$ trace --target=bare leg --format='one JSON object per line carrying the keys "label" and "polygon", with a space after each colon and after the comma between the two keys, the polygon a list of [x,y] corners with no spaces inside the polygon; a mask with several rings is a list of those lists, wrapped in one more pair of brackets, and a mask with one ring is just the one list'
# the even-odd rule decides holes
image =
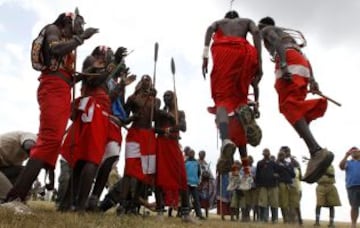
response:
{"label": "bare leg", "polygon": [[315,226],[320,226],[319,220],[320,220],[321,207],[320,206],[316,206],[316,214],[315,212],[316,216]]}
{"label": "bare leg", "polygon": [[96,180],[87,206],[87,210],[91,211],[95,211],[98,210],[98,202],[101,194],[105,186],[112,168],[113,164],[118,160],[118,156],[114,156],[106,159],[100,166],[96,176]]}
{"label": "bare leg", "polygon": [[220,137],[222,141],[221,152],[220,158],[217,164],[217,169],[219,173],[226,173],[230,171],[232,163],[233,163],[233,155],[236,149],[236,147],[234,143],[230,140],[229,139],[229,118],[226,109],[223,107],[219,107],[217,108],[216,117],[216,121],[218,125],[220,133]]}
{"label": "bare leg", "polygon": [[45,165],[43,161],[34,158],[30,158],[20,175],[12,189],[10,190],[6,197],[5,202],[9,202],[19,198],[23,201],[25,201],[27,195],[31,188],[33,183],[37,177],[41,169],[45,167]]}
{"label": "bare leg", "polygon": [[313,183],[317,181],[326,171],[326,169],[330,166],[332,162],[334,157],[333,153],[325,149],[321,148],[313,136],[310,130],[307,122],[302,118],[295,123],[294,126],[295,129],[303,140],[304,140],[309,150],[311,157],[308,163],[306,171],[302,179],[308,183]]}
{"label": "bare leg", "polygon": [[225,108],[223,107],[218,107],[216,113],[216,120],[219,126],[220,136],[221,139],[224,140],[229,138],[228,135],[228,128],[229,120],[227,112]]}
{"label": "bare leg", "polygon": [[352,228],[355,228],[356,226],[357,221],[359,213],[359,208],[357,207],[351,207],[351,214]]}
{"label": "bare leg", "polygon": [[321,149],[321,148],[315,139],[310,130],[308,124],[304,118],[303,118],[299,120],[294,124],[294,127],[297,132],[302,139],[303,137],[303,139],[307,146],[310,152],[310,154],[313,154]]}
{"label": "bare leg", "polygon": [[79,183],[79,187],[76,196],[77,202],[76,206],[78,211],[84,211],[86,207],[87,200],[92,186],[93,181],[97,171],[97,165],[93,163],[89,162],[86,162],[81,170],[80,178]]}
{"label": "bare leg", "polygon": [[329,216],[330,214],[329,218],[330,216],[329,221],[329,227],[335,226],[334,225],[335,210],[334,206],[330,206],[332,207],[329,207]]}

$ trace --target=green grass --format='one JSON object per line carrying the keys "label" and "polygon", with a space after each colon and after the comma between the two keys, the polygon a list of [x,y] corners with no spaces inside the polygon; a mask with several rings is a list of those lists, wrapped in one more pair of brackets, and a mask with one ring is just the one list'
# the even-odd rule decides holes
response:
{"label": "green grass", "polygon": [[[25,228],[59,227],[70,228],[68,227],[85,228],[102,227],[106,228],[117,227],[146,228],[158,228],[189,227],[207,227],[222,228],[239,227],[260,228],[264,227],[281,228],[289,227],[292,228],[297,226],[293,224],[289,225],[277,224],[247,223],[233,222],[229,221],[229,215],[226,221],[222,221],[218,215],[210,215],[209,219],[206,220],[197,225],[184,223],[180,219],[175,217],[169,218],[165,215],[163,221],[159,222],[154,214],[146,217],[138,216],[127,216],[117,217],[113,209],[106,213],[91,213],[82,215],[75,213],[64,213],[56,212],[54,204],[52,203],[40,201],[33,201],[28,203],[35,215],[16,215],[11,211],[0,208],[0,228],[12,228],[16,227]],[[305,221],[304,227],[313,227],[313,221]],[[349,224],[345,223],[336,223],[336,227],[349,227]],[[327,227],[327,223],[323,222],[322,227]]]}

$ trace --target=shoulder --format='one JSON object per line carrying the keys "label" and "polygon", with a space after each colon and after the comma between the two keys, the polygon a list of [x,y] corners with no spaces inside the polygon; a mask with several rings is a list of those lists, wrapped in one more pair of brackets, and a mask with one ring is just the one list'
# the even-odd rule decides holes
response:
{"label": "shoulder", "polygon": [[61,33],[59,28],[55,25],[54,24],[50,24],[44,27],[45,31],[45,34],[48,35],[59,34]]}

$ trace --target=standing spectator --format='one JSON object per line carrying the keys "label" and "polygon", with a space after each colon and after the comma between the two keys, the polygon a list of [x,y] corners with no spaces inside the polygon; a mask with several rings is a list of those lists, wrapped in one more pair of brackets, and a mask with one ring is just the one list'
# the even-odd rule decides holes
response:
{"label": "standing spectator", "polygon": [[240,190],[241,178],[240,171],[241,167],[241,163],[239,161],[235,161],[233,165],[232,164],[231,172],[229,172],[229,183],[227,187],[227,190],[231,192],[231,201],[230,205],[231,211],[231,221],[235,221],[234,216],[236,216],[236,219],[239,219],[239,214],[240,202],[243,195],[242,191]]}
{"label": "standing spectator", "polygon": [[203,150],[201,150],[198,154],[199,158],[198,160],[201,170],[201,178],[206,171],[210,176],[210,179],[214,180],[214,177],[212,173],[210,168],[210,164],[205,160],[206,152]]}
{"label": "standing spectator", "polygon": [[341,206],[341,204],[336,186],[335,185],[335,173],[334,168],[332,165],[327,168],[326,172],[317,182],[318,184],[316,190],[317,203],[316,208],[316,221],[314,225],[315,226],[320,226],[320,215],[321,207],[328,207],[329,209],[329,223],[328,227],[335,227],[334,223],[335,211],[334,207],[337,206]]}
{"label": "standing spectator", "polygon": [[208,217],[208,212],[211,207],[212,209],[212,204],[214,199],[215,193],[215,183],[214,179],[211,178],[211,175],[209,171],[204,171],[201,175],[201,181],[199,186],[199,190],[200,206],[205,209],[205,216]]}
{"label": "standing spectator", "polygon": [[188,157],[185,162],[185,166],[187,178],[187,183],[189,192],[191,195],[193,200],[193,204],[196,214],[196,216],[200,219],[206,219],[202,215],[200,204],[198,188],[200,181],[200,175],[201,171],[200,170],[200,166],[198,162],[194,157],[195,156],[195,152],[192,148],[188,153]]}
{"label": "standing spectator", "polygon": [[303,224],[300,207],[301,193],[301,184],[302,174],[300,165],[296,158],[291,155],[291,151],[289,147],[287,146],[282,146],[280,150],[284,152],[286,158],[284,159],[288,162],[290,162],[294,169],[295,174],[295,178],[293,178],[292,183],[289,187],[289,222],[291,223],[295,223],[296,219],[301,226]]}
{"label": "standing spectator", "polygon": [[280,150],[278,154],[278,158],[277,163],[279,166],[279,173],[278,171],[279,177],[278,176],[279,186],[279,205],[281,209],[283,220],[284,223],[288,223],[289,207],[289,202],[290,194],[289,190],[292,183],[292,179],[295,177],[295,173],[292,166],[289,162],[285,161],[285,154],[284,152]]}
{"label": "standing spectator", "polygon": [[258,191],[257,191],[255,183],[256,169],[253,164],[254,163],[253,158],[252,156],[249,156],[250,175],[253,177],[254,181],[252,184],[251,189],[243,191],[244,192],[245,204],[245,208],[242,208],[242,221],[247,222],[251,221],[250,220],[250,212],[252,209],[253,213],[253,220],[255,221],[257,216],[259,215],[257,214],[258,208]]}
{"label": "standing spectator", "polygon": [[[349,202],[351,206],[351,216],[352,228],[355,228],[356,226],[357,219],[359,214],[360,200],[360,150],[356,147],[352,147],[345,155],[345,156],[342,160],[339,165],[341,170],[345,170],[346,174],[346,186],[348,194]],[[347,160],[351,155],[352,159],[351,160]]]}
{"label": "standing spectator", "polygon": [[267,147],[263,151],[264,158],[257,163],[255,181],[256,179],[256,185],[259,189],[259,202],[258,200],[259,210],[260,214],[259,215],[260,221],[267,222],[268,220],[268,207],[271,206],[272,222],[275,223],[278,221],[279,194],[278,191],[278,166],[274,161],[270,159],[270,151]]}

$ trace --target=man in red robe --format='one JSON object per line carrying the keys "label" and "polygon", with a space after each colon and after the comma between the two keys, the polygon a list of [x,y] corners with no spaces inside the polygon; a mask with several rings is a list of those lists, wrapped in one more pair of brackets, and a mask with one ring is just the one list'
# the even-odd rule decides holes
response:
{"label": "man in red robe", "polygon": [[[258,28],[254,22],[250,19],[244,18],[240,18],[236,11],[229,11],[224,18],[214,22],[208,27],[205,36],[205,46],[203,56],[203,66],[202,66],[204,77],[207,72],[209,46],[212,37],[213,41],[211,48],[213,62],[213,66],[211,74],[211,92],[215,105],[211,112],[216,113],[216,121],[220,132],[220,136],[222,141],[221,154],[218,164],[218,171],[221,173],[229,173],[233,160],[233,155],[237,147],[238,147],[243,165],[245,169],[246,174],[250,175],[250,168],[248,164],[247,151],[246,145],[248,142],[247,135],[248,127],[255,126],[254,115],[248,107],[248,102],[249,88],[252,84],[254,88],[256,111],[258,104],[258,89],[257,85],[261,78],[262,74],[261,47],[261,40]],[[248,33],[252,34],[255,47],[250,44],[246,39]],[[247,120],[243,118],[244,112],[240,111],[244,109],[246,115],[251,116]]]}
{"label": "man in red robe", "polygon": [[[279,99],[279,110],[293,127],[306,144],[311,155],[303,180],[309,183],[314,183],[324,174],[333,161],[333,153],[320,146],[312,134],[309,127],[309,123],[313,120],[324,115],[327,108],[327,100],[322,98],[316,99],[306,99],[309,85],[311,93],[320,91],[314,77],[311,66],[309,62],[301,50],[301,44],[296,43],[296,37],[290,35],[289,30],[284,28],[276,27],[273,18],[267,17],[260,20],[259,25],[264,42],[265,47],[273,57],[275,61],[275,71],[276,77],[275,86]],[[301,37],[302,33],[298,33]]]}
{"label": "man in red robe", "polygon": [[193,221],[189,216],[190,209],[189,204],[189,195],[187,191],[187,180],[184,160],[179,143],[179,131],[186,131],[185,111],[178,110],[176,103],[176,95],[171,91],[165,91],[163,98],[165,104],[164,108],[158,111],[156,119],[157,144],[156,169],[156,203],[159,216],[162,216],[163,206],[168,206],[171,208],[178,208],[179,195],[181,200],[181,214],[184,221],[189,222]]}
{"label": "man in red robe", "polygon": [[36,145],[32,148],[29,160],[21,175],[13,187],[8,194],[6,200],[11,208],[11,203],[17,200],[24,201],[34,181],[42,168],[48,167],[54,170],[56,161],[60,151],[60,148],[71,109],[71,83],[73,79],[75,55],[73,51],[87,39],[93,36],[98,30],[93,28],[83,29],[84,19],[79,15],[75,15],[72,13],[64,13],[59,15],[55,22],[49,25],[45,29],[45,37],[41,51],[44,58],[45,69],[41,71],[41,74],[39,78],[40,84],[38,88],[38,101],[40,108],[40,126]]}

